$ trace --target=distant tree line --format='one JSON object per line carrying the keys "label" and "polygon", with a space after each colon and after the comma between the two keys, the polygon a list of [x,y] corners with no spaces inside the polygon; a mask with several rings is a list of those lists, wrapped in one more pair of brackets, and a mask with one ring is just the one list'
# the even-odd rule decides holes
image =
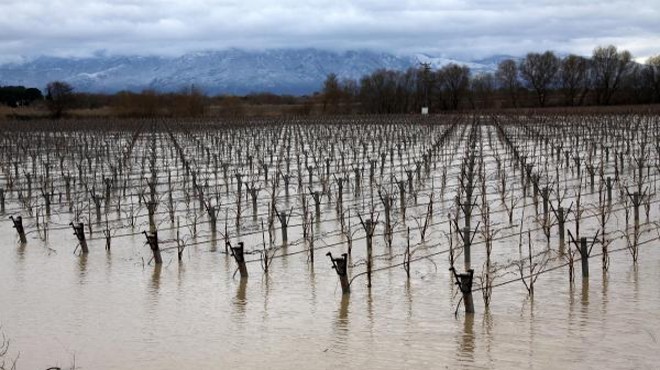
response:
{"label": "distant tree line", "polygon": [[[129,91],[120,91],[114,94],[70,92],[63,100],[61,94],[55,94],[52,100],[48,94],[45,100],[53,117],[65,115],[72,110],[76,110],[75,115],[94,116],[145,117],[198,117],[207,115],[233,117],[243,116],[253,114],[249,108],[261,107],[260,112],[266,112],[270,109],[278,113],[284,111],[288,114],[308,114],[311,109],[306,105],[311,103],[312,97],[299,97],[288,95],[279,95],[271,93],[253,93],[243,96],[226,95],[210,96],[194,85],[183,88],[176,92],[161,92],[151,89],[146,89],[139,92]],[[70,86],[62,81],[56,81],[49,84],[55,86]],[[56,106],[64,108],[58,115]]]}
{"label": "distant tree line", "polygon": [[[275,107],[296,106],[301,104],[301,98],[288,95],[280,95],[269,93],[254,93],[243,96],[226,95],[208,96],[199,88],[191,86],[174,93],[161,93],[154,90],[146,90],[139,92],[122,91],[112,95],[99,95],[93,96],[87,95],[89,102],[100,103],[109,108],[113,114],[120,116],[143,117],[165,116],[178,117],[197,117],[208,115],[231,117],[244,116],[250,114],[248,107],[262,106],[267,107]],[[94,109],[93,105],[86,108]],[[299,114],[302,112],[293,112]]]}
{"label": "distant tree line", "polygon": [[40,102],[54,118],[66,117],[71,109],[77,110],[76,115],[99,116],[153,117],[158,116],[195,117],[206,115],[233,117],[249,115],[283,115],[379,113],[419,113],[422,107],[429,107],[431,112],[479,109],[521,108],[555,106],[577,106],[660,103],[660,55],[648,58],[644,64],[636,63],[629,52],[610,45],[595,48],[590,58],[571,54],[561,58],[551,51],[540,53],[528,53],[524,58],[500,60],[494,73],[472,71],[466,65],[450,64],[434,70],[427,64],[400,71],[381,69],[357,79],[341,79],[334,73],[327,75],[320,92],[310,96],[297,96],[257,93],[240,96],[226,95],[208,96],[199,88],[190,86],[173,93],[164,93],[146,89],[141,92],[122,91],[112,95],[75,92],[71,85],[60,80],[47,84],[44,97],[39,89],[20,86],[0,86],[0,104],[16,107]]}
{"label": "distant tree line", "polygon": [[27,88],[23,86],[0,86],[0,104],[6,105],[12,107],[27,106],[34,102],[43,100],[42,92],[36,88]]}
{"label": "distant tree line", "polygon": [[340,81],[335,74],[328,75],[324,83],[321,96],[323,111],[327,113],[400,113],[419,112],[421,107],[428,106],[433,111],[446,110],[562,106],[660,103],[660,55],[648,59],[645,64],[636,64],[627,50],[620,51],[613,45],[595,48],[590,58],[574,55],[559,57],[554,52],[530,53],[520,60],[507,59],[500,61],[495,73],[471,73],[469,66],[450,64],[433,71],[427,66],[400,71],[381,69],[362,77],[359,81],[349,79]]}

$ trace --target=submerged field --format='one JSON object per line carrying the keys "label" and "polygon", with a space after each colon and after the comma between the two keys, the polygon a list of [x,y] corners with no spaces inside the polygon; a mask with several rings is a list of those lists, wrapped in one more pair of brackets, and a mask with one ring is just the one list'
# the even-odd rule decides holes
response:
{"label": "submerged field", "polygon": [[[429,367],[542,368],[654,368],[660,359],[659,346],[660,211],[657,184],[660,167],[660,116],[639,114],[520,115],[386,116],[230,121],[127,120],[123,121],[0,122],[0,325],[11,346],[3,358],[7,364],[19,355],[17,369],[43,369],[53,366],[101,369],[224,368],[375,368],[392,369]],[[458,274],[473,270],[471,290],[475,314],[465,313],[466,286],[457,286],[451,266]],[[348,287],[343,285],[326,252],[337,258],[346,253]],[[17,217],[21,215],[25,241],[20,238]]]}

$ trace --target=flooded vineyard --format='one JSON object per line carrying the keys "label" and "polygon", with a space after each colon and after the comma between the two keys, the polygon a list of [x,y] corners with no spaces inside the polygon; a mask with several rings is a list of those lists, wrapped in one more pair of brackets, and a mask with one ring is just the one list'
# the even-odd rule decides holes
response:
{"label": "flooded vineyard", "polygon": [[17,370],[50,368],[125,369],[311,368],[386,369],[417,368],[656,368],[660,357],[660,288],[660,207],[656,184],[660,173],[660,118],[655,115],[626,114],[532,115],[379,116],[229,121],[129,120],[109,121],[9,122],[0,124],[0,322],[5,339],[0,354],[6,368],[16,359]]}

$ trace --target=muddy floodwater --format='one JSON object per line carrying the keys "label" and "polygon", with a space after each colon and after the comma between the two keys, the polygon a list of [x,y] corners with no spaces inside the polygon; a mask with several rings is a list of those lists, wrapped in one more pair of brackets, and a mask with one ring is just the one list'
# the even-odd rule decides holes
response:
{"label": "muddy floodwater", "polygon": [[[567,208],[579,198],[584,209],[579,235],[593,237],[600,231],[598,209],[604,198],[597,182],[592,189],[584,165],[580,181],[573,159],[566,165],[564,150],[592,151],[587,139],[561,149],[558,157],[542,137],[524,139],[516,124],[462,118],[453,126],[439,117],[436,124],[366,122],[379,130],[324,124],[315,129],[291,123],[291,131],[272,126],[243,129],[205,124],[188,132],[174,125],[154,131],[140,124],[112,132],[67,131],[63,136],[76,144],[57,147],[70,152],[94,150],[75,134],[111,137],[110,150],[96,152],[104,160],[76,167],[76,153],[61,162],[45,153],[53,139],[50,129],[39,132],[46,138],[40,151],[3,157],[0,185],[5,190],[6,204],[0,223],[0,325],[10,344],[5,363],[17,357],[17,370],[55,367],[85,369],[433,369],[445,368],[656,369],[660,366],[660,250],[658,227],[660,208],[655,191],[658,169],[650,166],[639,179],[648,189],[648,214],[642,205],[637,263],[633,262],[624,210],[631,207],[624,192],[614,191],[606,235],[610,235],[608,270],[603,272],[602,245],[595,243],[589,259],[590,276],[583,277],[578,253],[572,283],[566,264],[570,238],[559,252],[556,220],[552,224],[549,240],[540,226],[542,202],[531,186],[523,194],[520,170],[508,145],[527,153],[543,181],[565,195],[562,205]],[[477,181],[475,194],[485,193],[490,212],[490,227],[497,232],[492,242],[493,286],[489,308],[485,306],[479,278],[473,283],[475,314],[465,314],[450,268],[450,244],[455,254],[455,268],[464,270],[463,243],[448,218],[458,214],[457,224],[464,225],[454,199],[464,191],[460,178],[470,144],[476,140],[484,179]],[[349,258],[350,294],[344,294],[327,252],[337,257],[349,248],[337,204],[338,189],[331,175],[348,177],[343,196],[344,226],[352,231],[352,254]],[[590,160],[626,186],[637,184],[634,160],[617,169],[600,151],[616,151],[616,140],[605,138],[605,145],[596,147]],[[483,211],[475,208],[471,227],[478,230],[471,247],[471,267],[481,277],[486,260]],[[372,287],[367,286],[365,232],[357,215],[367,218],[372,204],[379,221],[374,238]],[[118,154],[125,154],[120,164],[124,168],[98,221],[89,189],[103,193],[103,177],[111,178]],[[249,164],[246,153],[234,158],[224,142],[249,138],[251,150],[271,167],[268,179],[257,164]],[[207,200],[219,208],[215,232],[181,159],[186,157]],[[276,199],[278,211],[291,211],[286,247],[282,241],[281,224],[275,217],[271,238],[267,232],[271,200]],[[50,163],[55,195],[46,217],[38,176],[46,177],[41,163]],[[528,260],[528,247],[538,268],[532,298],[515,263]],[[226,251],[225,234],[233,246],[244,241],[249,277],[240,278],[235,259]],[[380,190],[397,196],[392,207],[393,242],[388,246]],[[143,231],[158,230],[164,263],[155,265]],[[280,186],[274,199],[268,192],[277,168],[293,177],[286,193]],[[351,131],[343,138],[358,149],[346,149],[345,165],[340,162],[341,143],[323,143],[334,131]],[[81,253],[71,222],[92,223],[92,231],[85,229],[89,253]],[[326,192],[306,233],[301,193],[306,194],[310,214],[315,214],[315,190]],[[151,226],[146,205],[151,179],[158,178],[155,190],[159,205]],[[237,197],[236,173],[242,173],[249,188],[261,187],[255,210],[245,187]],[[283,148],[290,144],[290,166],[269,157],[267,142],[280,143],[274,155],[287,156]],[[72,182],[68,202],[62,178],[68,169],[72,177],[82,174],[88,187]],[[21,244],[9,216],[23,215],[27,242]],[[407,180],[406,171],[412,172],[412,188],[406,187],[405,212],[401,207],[397,180]],[[230,175],[225,176],[206,148],[230,159]],[[1,143],[8,149],[29,133],[12,131]],[[32,204],[23,200],[27,196],[24,171],[34,177]],[[362,146],[361,135],[386,138],[382,144]],[[409,277],[404,268],[408,239],[412,249]],[[358,190],[352,165],[365,167]],[[304,166],[301,149],[294,151],[299,140],[309,154],[309,166]],[[315,176],[307,176],[314,152],[318,156]],[[266,273],[263,267],[264,243],[271,260]],[[421,161],[434,161],[419,173],[413,174]],[[369,172],[370,160],[377,161],[373,184]],[[657,163],[656,149],[649,149],[648,163]],[[112,235],[110,250],[106,249],[104,229]],[[503,175],[510,191],[497,190]],[[179,261],[176,239],[186,246]],[[515,199],[511,224],[506,208]],[[305,240],[313,229],[314,251]],[[565,227],[576,233],[572,216]],[[333,158],[327,177],[325,158]],[[420,228],[428,216],[423,242]],[[645,124],[656,128],[657,116]],[[448,132],[435,153],[431,149]],[[600,139],[605,129],[590,133]],[[398,155],[397,142],[407,142]],[[23,165],[17,176],[13,162]],[[286,134],[298,138],[288,144]],[[433,193],[433,208],[427,207]],[[480,195],[474,203],[484,204]]]}

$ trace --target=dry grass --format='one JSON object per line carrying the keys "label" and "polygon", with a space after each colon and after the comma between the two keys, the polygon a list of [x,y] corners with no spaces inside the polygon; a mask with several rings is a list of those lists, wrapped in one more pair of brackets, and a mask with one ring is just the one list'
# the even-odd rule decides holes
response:
{"label": "dry grass", "polygon": [[[240,108],[240,112],[239,116],[250,117],[272,117],[304,114],[306,112],[310,114],[318,114],[316,107],[307,107],[303,104],[243,104]],[[226,111],[223,106],[212,105],[208,107],[206,115],[214,117],[217,116],[227,116]]]}
{"label": "dry grass", "polygon": [[[4,121],[17,119],[19,120],[46,119],[50,118],[50,112],[44,108],[34,107],[26,107],[14,108],[0,105],[0,120]],[[66,117],[75,119],[78,118],[107,118],[116,117],[115,113],[109,106],[97,109],[76,109],[68,111],[65,115]]]}
{"label": "dry grass", "polygon": [[19,119],[40,119],[47,118],[49,114],[48,112],[42,109],[30,107],[23,107],[15,108],[4,106],[0,106],[0,120]]}
{"label": "dry grass", "polygon": [[[323,116],[322,106],[318,104],[307,105],[303,104],[241,104],[239,109],[233,109],[229,110],[225,107],[218,105],[207,106],[204,116],[209,117],[277,117],[297,115]],[[627,113],[650,114],[660,114],[660,105],[635,105],[568,107],[526,108],[491,109],[478,111],[487,114],[536,114],[540,113],[569,115],[592,114],[616,114]],[[0,121],[15,120],[49,119],[50,115],[49,111],[43,106],[26,107],[14,108],[0,105]],[[67,118],[76,119],[101,119],[131,117],[136,116],[125,113],[115,107],[106,106],[94,109],[72,109],[65,114]],[[474,113],[474,110],[467,110],[462,113]],[[455,114],[458,112],[434,112],[441,113]],[[170,116],[164,110],[161,116]]]}

